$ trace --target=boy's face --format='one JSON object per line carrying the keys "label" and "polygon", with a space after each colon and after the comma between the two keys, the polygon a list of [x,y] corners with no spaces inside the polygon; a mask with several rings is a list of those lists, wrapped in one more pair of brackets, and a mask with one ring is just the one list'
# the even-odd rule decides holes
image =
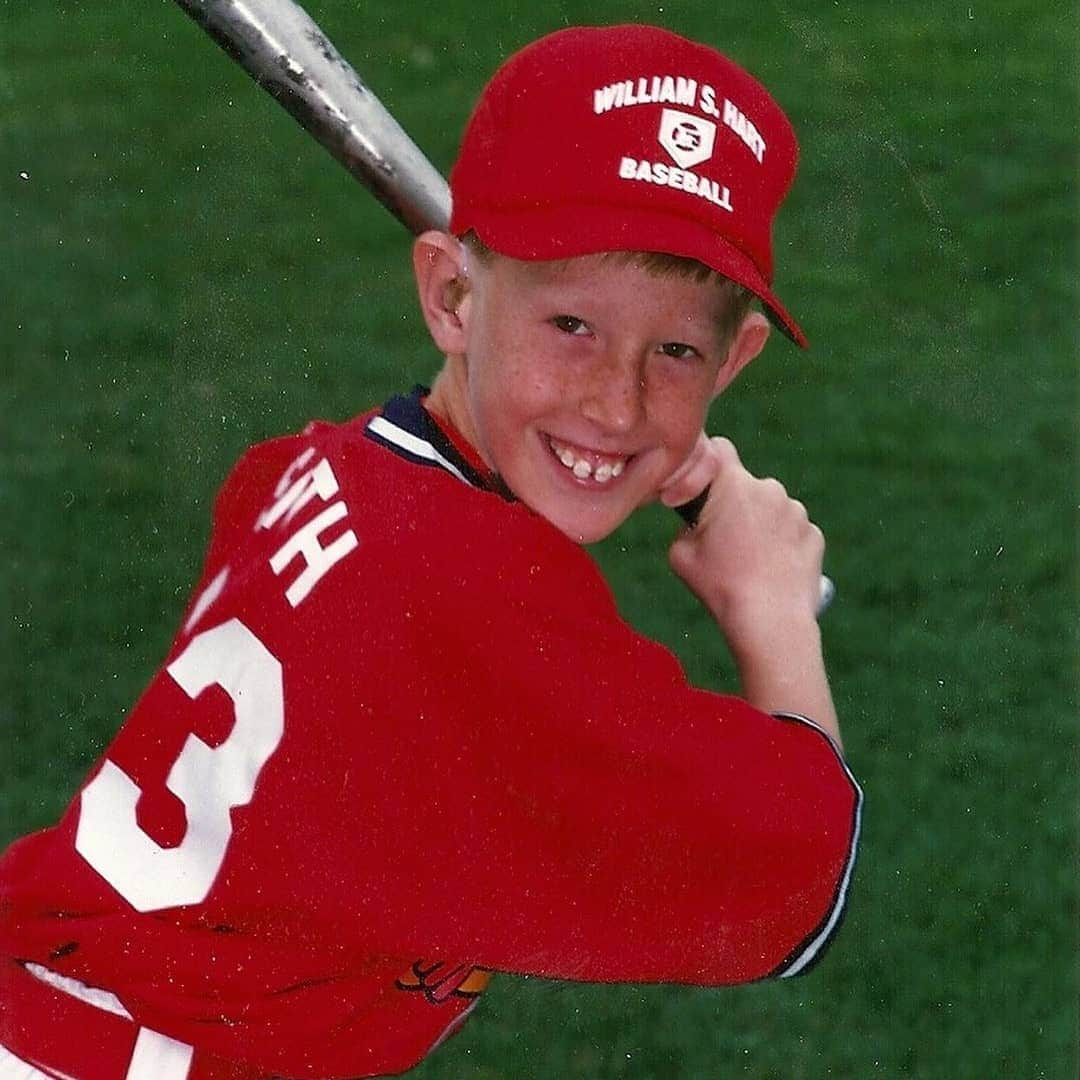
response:
{"label": "boy's face", "polygon": [[720,295],[715,286],[677,277],[657,277],[633,263],[591,255],[556,264],[524,262],[497,256],[487,261],[471,260],[468,291],[457,309],[461,348],[433,393],[432,407],[446,414],[517,496],[576,542],[593,542],[609,534],[638,507],[655,499],[662,485],[686,459],[700,434],[710,401],[735,374],[718,331]]}

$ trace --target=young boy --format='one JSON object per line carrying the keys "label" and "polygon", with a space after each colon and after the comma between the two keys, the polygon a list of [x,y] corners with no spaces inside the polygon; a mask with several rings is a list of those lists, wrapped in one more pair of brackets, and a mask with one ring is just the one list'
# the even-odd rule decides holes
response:
{"label": "young boy", "polygon": [[[701,435],[708,404],[764,346],[769,327],[750,297],[796,342],[804,338],[771,290],[770,221],[794,174],[796,140],[781,110],[752,78],[717,52],[650,26],[560,31],[515,54],[490,82],[470,122],[453,175],[451,232],[421,235],[414,258],[421,308],[444,363],[433,385],[341,426],[324,423],[249,450],[219,493],[205,571],[167,659],[58,826],[13,844],[0,866],[0,1076],[116,1080],[368,1076],[407,1070],[464,1021],[493,970],[592,981],[666,981],[713,986],[801,972],[819,956],[839,923],[854,860],[861,795],[843,764],[815,617],[823,538],[777,482],[750,477],[729,443]],[[625,625],[583,545],[607,535],[644,502],[684,503],[710,487],[699,521],[672,544],[671,566],[712,613],[739,666],[745,701],[689,687],[672,656]]]}

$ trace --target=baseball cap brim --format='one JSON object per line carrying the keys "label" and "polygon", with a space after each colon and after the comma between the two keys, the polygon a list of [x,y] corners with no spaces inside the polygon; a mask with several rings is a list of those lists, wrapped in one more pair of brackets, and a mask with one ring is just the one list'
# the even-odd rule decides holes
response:
{"label": "baseball cap brim", "polygon": [[485,205],[482,210],[455,214],[455,232],[475,231],[483,243],[494,251],[515,259],[550,261],[612,251],[650,251],[691,258],[747,288],[762,301],[767,317],[783,334],[802,348],[809,347],[805,334],[778,299],[750,257],[724,237],[694,219],[674,215],[668,210],[655,210],[641,206],[588,205],[580,204],[526,207]]}

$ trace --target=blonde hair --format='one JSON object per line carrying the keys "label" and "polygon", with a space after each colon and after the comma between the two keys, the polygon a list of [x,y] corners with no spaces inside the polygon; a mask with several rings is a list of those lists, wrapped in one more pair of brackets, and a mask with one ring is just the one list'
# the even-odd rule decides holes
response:
{"label": "blonde hair", "polygon": [[[749,290],[695,259],[661,252],[645,251],[614,251],[604,253],[603,258],[620,265],[634,265],[659,278],[671,277],[684,278],[700,284],[714,284],[718,290],[719,304],[718,329],[725,350],[732,341],[739,327],[750,311],[756,298]],[[460,238],[472,255],[485,265],[499,254],[486,246],[475,231],[469,231]]]}

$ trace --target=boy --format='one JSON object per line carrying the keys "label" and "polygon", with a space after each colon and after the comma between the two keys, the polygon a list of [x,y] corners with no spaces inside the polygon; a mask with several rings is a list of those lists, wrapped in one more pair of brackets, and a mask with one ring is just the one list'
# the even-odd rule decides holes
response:
{"label": "boy", "polygon": [[[445,362],[433,385],[342,426],[323,423],[248,451],[219,494],[205,571],[168,658],[58,826],[13,844],[0,867],[0,1076],[112,1080],[368,1076],[407,1070],[464,1021],[493,970],[596,981],[669,981],[715,985],[801,972],[818,957],[840,921],[854,859],[861,794],[843,765],[814,613],[823,549],[821,535],[779,484],[750,477],[730,444],[700,434],[709,403],[764,346],[769,323],[747,303],[755,295],[792,339],[804,338],[771,290],[770,222],[795,170],[796,142],[785,117],[756,81],[716,52],[650,26],[560,31],[513,56],[489,84],[470,122],[452,178],[451,232],[421,235],[413,255],[421,309]],[[625,625],[582,545],[607,535],[643,502],[685,503],[711,484],[699,521],[672,545],[671,565],[713,614],[738,663],[746,701],[692,689],[669,654]]]}

